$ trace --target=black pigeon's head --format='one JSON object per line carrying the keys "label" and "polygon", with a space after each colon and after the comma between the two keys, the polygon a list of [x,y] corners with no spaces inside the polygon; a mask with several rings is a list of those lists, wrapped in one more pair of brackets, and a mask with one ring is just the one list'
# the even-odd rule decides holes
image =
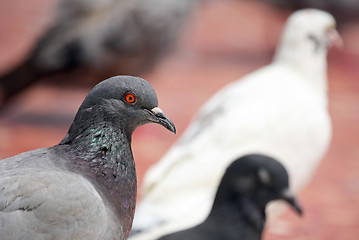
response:
{"label": "black pigeon's head", "polygon": [[96,85],[90,92],[81,105],[75,118],[74,122],[69,131],[69,135],[75,138],[92,125],[110,125],[116,128],[119,128],[129,135],[139,126],[151,122],[157,123],[163,126],[169,130],[175,133],[176,131],[174,124],[167,118],[163,112],[158,106],[158,99],[155,91],[147,81],[139,77],[127,76],[116,76],[103,81]]}
{"label": "black pigeon's head", "polygon": [[287,202],[300,214],[302,213],[301,209],[297,203],[289,188],[289,179],[288,174],[283,165],[276,160],[270,157],[256,154],[247,155],[236,160],[227,168],[222,180],[217,194],[217,198],[221,196],[231,200],[246,198],[262,211],[268,203],[273,200],[284,200]]}

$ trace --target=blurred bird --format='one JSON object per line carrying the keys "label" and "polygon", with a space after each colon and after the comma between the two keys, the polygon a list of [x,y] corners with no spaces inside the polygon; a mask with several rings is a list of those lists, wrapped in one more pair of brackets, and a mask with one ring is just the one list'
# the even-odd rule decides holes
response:
{"label": "blurred bird", "polygon": [[97,79],[102,79],[117,74],[137,74],[152,68],[158,60],[174,45],[198,0],[68,0],[59,0],[54,19],[51,26],[38,41],[26,59],[18,66],[0,78],[0,105],[19,92],[41,78],[50,77],[57,73],[67,72],[80,69],[91,73]]}
{"label": "blurred bird", "polygon": [[265,218],[265,207],[270,201],[277,200],[283,200],[290,204],[300,215],[302,211],[289,189],[289,183],[288,174],[282,164],[274,159],[267,156],[251,154],[240,158],[234,161],[227,169],[221,181],[210,213],[204,222],[192,228],[161,237],[159,240],[199,240],[203,239],[210,240],[236,240],[240,239],[251,240],[260,240],[264,228]]}
{"label": "blurred bird", "polygon": [[[291,188],[296,193],[309,182],[329,146],[331,137],[331,124],[328,109],[327,84],[327,68],[326,55],[329,47],[341,44],[341,40],[335,28],[335,19],[328,13],[311,8],[294,12],[288,19],[284,29],[272,63],[226,86],[211,98],[200,110],[183,135],[157,164],[151,167],[144,177],[142,188],[142,199],[137,206],[132,230],[134,234],[141,232],[154,232],[153,236],[144,239],[153,239],[164,234],[193,226],[203,221],[210,211],[215,192],[226,166],[236,157],[253,152],[269,155],[279,160],[287,169],[291,178]],[[274,217],[279,211],[269,211],[269,218]]]}
{"label": "blurred bird", "polygon": [[164,114],[158,106],[157,96],[150,84],[143,79],[129,76],[118,76],[106,80],[95,86],[82,103],[66,136],[59,144],[53,147],[34,150],[9,158],[0,161],[0,239],[5,240],[49,240],[123,240],[127,239],[131,227],[136,201],[136,171],[131,146],[132,133],[138,127],[144,124],[154,122],[166,127],[170,131],[175,132],[175,126]]}

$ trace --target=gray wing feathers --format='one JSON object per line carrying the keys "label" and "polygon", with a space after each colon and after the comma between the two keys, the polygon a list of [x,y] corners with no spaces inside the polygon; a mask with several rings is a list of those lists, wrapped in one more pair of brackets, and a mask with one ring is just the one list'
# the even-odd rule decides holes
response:
{"label": "gray wing feathers", "polygon": [[[108,217],[109,211],[105,206],[100,196],[92,185],[84,178],[79,175],[70,172],[66,172],[56,169],[42,169],[30,167],[22,167],[10,169],[1,169],[0,184],[0,240],[5,239],[9,240],[16,239],[100,239],[105,236],[106,231],[108,227],[113,227],[108,222]],[[79,229],[80,227],[82,231],[75,231]],[[25,237],[23,232],[27,232]],[[0,167],[4,167],[3,163]]]}

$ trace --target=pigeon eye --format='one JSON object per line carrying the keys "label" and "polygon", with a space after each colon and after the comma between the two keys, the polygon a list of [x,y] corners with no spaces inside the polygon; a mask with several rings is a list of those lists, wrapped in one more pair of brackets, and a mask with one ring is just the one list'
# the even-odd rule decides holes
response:
{"label": "pigeon eye", "polygon": [[135,95],[130,93],[129,93],[125,95],[125,100],[129,103],[134,103],[136,99]]}

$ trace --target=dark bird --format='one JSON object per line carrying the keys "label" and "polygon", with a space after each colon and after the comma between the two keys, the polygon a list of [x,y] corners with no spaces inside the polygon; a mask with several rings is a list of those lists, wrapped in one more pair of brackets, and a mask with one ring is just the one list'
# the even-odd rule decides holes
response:
{"label": "dark bird", "polygon": [[180,34],[198,0],[69,0],[60,0],[55,10],[55,16],[49,28],[39,39],[29,54],[20,65],[6,73],[0,79],[0,104],[5,102],[20,91],[42,78],[52,77],[59,73],[78,72],[90,79],[103,79],[116,74],[132,74],[136,75],[152,68],[158,61],[172,47]]}
{"label": "dark bird", "polygon": [[242,157],[233,162],[227,169],[220,183],[210,214],[204,222],[192,228],[161,237],[159,240],[198,240],[202,239],[213,240],[236,240],[240,239],[251,240],[260,240],[265,222],[265,207],[270,201],[277,200],[283,200],[290,204],[300,215],[302,211],[289,189],[289,183],[288,174],[283,165],[271,157],[253,154]]}
{"label": "dark bird", "polygon": [[0,161],[0,239],[13,240],[23,239],[32,240],[75,240],[111,240],[115,239],[122,240],[127,239],[131,226],[135,208],[136,196],[136,171],[131,146],[131,137],[135,128],[144,124],[154,122],[162,125],[170,131],[175,132],[175,126],[164,114],[158,106],[157,96],[151,85],[142,78],[128,76],[118,76],[107,79],[95,86],[90,92],[81,105],[67,134],[59,144],[49,148],[38,149],[20,154]]}

